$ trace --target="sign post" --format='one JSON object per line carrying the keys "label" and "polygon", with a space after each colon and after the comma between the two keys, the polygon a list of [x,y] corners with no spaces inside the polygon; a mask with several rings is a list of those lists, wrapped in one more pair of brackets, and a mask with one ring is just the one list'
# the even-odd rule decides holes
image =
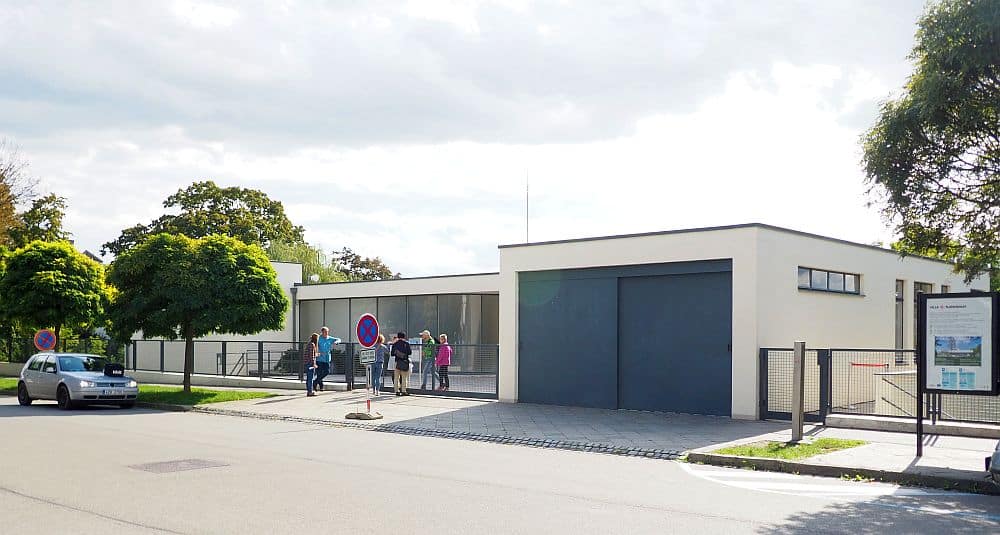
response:
{"label": "sign post", "polygon": [[49,329],[40,329],[35,334],[33,338],[33,342],[36,348],[40,351],[53,351],[57,344],[57,338],[54,332]]}
{"label": "sign post", "polygon": [[1000,378],[1000,293],[919,294],[918,299],[917,330],[918,334],[917,409],[917,457],[923,456],[923,415],[925,394],[977,395],[998,395]]}
{"label": "sign post", "polygon": [[368,414],[371,410],[371,390],[374,386],[375,379],[372,375],[373,365],[376,355],[376,351],[374,347],[378,342],[378,338],[380,330],[377,318],[372,314],[366,313],[359,317],[356,327],[356,339],[363,349],[359,353],[360,363],[367,366],[367,396],[366,404]]}

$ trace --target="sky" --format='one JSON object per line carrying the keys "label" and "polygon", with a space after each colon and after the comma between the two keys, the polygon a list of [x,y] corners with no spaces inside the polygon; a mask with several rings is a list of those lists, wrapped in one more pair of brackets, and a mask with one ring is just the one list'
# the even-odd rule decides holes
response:
{"label": "sky", "polygon": [[[306,228],[306,240],[328,251],[349,247],[366,256],[378,256],[404,276],[498,271],[498,244],[760,222],[866,243],[893,239],[864,181],[859,140],[886,99],[898,94],[913,66],[907,60],[923,1],[589,1],[323,2],[297,1],[27,2],[0,0],[0,135],[18,144],[41,188],[67,198],[66,226],[79,247],[96,252],[124,228],[161,216],[165,197],[197,180],[258,189],[283,202],[291,221]],[[530,198],[526,228],[526,180]]]}

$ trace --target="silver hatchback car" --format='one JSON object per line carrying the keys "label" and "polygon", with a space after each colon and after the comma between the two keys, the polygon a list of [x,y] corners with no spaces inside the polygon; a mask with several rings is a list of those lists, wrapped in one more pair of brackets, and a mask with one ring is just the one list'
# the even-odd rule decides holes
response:
{"label": "silver hatchback car", "polygon": [[130,408],[135,405],[138,393],[138,385],[134,379],[124,376],[122,367],[115,365],[109,365],[104,357],[86,354],[40,353],[35,355],[27,361],[21,371],[17,390],[18,400],[21,405],[30,405],[34,399],[55,399],[60,409],[67,410],[82,404],[118,405],[124,408]]}

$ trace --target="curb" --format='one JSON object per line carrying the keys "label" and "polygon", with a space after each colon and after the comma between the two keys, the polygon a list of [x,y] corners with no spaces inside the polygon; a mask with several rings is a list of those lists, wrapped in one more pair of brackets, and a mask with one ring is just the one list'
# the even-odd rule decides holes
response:
{"label": "curb", "polygon": [[819,465],[776,459],[732,456],[708,453],[691,452],[687,456],[686,462],[767,471],[838,478],[844,477],[853,478],[857,477],[906,486],[915,486],[991,495],[1000,495],[1000,487],[984,477],[980,480],[965,478],[956,479],[937,475],[919,474],[873,469],[839,466]]}
{"label": "curb", "polygon": [[192,406],[144,402],[136,402],[135,406],[139,408],[143,408],[157,410],[175,412],[190,412],[196,409]]}
{"label": "curb", "polygon": [[684,452],[678,450],[619,447],[599,444],[485,434],[418,428],[395,424],[371,424],[356,422],[343,422],[325,419],[262,414],[228,409],[220,409],[203,406],[190,407],[191,412],[256,419],[314,424],[333,427],[417,436],[455,439],[489,443],[586,452],[622,456],[666,460],[677,460],[683,457]]}

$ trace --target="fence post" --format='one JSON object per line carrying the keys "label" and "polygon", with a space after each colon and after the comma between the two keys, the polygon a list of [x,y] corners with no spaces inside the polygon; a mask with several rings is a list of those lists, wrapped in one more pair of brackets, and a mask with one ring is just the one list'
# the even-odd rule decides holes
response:
{"label": "fence post", "polygon": [[353,343],[349,343],[345,345],[345,380],[347,385],[346,387],[348,391],[352,391],[354,384],[353,350],[354,348]]}
{"label": "fence post", "polygon": [[162,374],[165,369],[165,341],[160,339],[160,343],[159,364],[159,370]]}
{"label": "fence post", "polygon": [[137,353],[138,345],[137,340],[131,340],[132,348],[132,354],[133,372],[137,371]]}
{"label": "fence post", "polygon": [[264,345],[263,341],[258,341],[258,371],[259,379],[262,380],[264,375],[263,370],[263,357]]}
{"label": "fence post", "polygon": [[768,413],[768,366],[767,362],[768,353],[766,348],[759,348],[758,378],[759,389],[758,396],[758,414],[760,420],[765,420]]}
{"label": "fence post", "polygon": [[222,371],[221,375],[226,377],[227,373],[227,342],[222,340],[221,345],[221,357]]}
{"label": "fence post", "polygon": [[831,398],[832,392],[832,349],[818,349],[817,356],[819,368],[819,413],[820,421],[825,423],[825,420],[832,406],[832,402]]}
{"label": "fence post", "polygon": [[793,362],[792,393],[792,442],[800,442],[803,437],[804,411],[804,368],[805,342],[797,340],[794,344]]}

